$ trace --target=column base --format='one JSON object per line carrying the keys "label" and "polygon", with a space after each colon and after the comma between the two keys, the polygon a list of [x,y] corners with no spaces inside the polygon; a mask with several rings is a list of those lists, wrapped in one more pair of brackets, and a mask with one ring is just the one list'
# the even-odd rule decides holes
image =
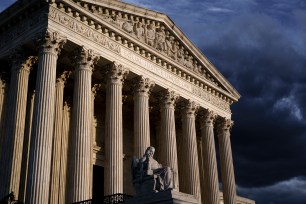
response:
{"label": "column base", "polygon": [[138,203],[145,204],[182,204],[180,203],[189,204],[197,204],[200,202],[192,195],[187,194],[180,192],[179,192],[172,190],[168,190],[166,191],[158,192],[154,192],[140,195],[136,196],[131,199],[128,200],[124,203],[129,204],[140,204]]}

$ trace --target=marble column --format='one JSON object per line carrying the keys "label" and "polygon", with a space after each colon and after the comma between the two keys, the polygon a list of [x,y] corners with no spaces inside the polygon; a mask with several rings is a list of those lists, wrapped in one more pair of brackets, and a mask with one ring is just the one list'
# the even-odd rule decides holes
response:
{"label": "marble column", "polygon": [[199,173],[198,155],[197,148],[196,130],[195,123],[195,114],[199,107],[195,102],[189,100],[189,101],[183,103],[182,116],[183,142],[181,151],[184,152],[186,160],[183,177],[185,178],[186,193],[193,195],[199,200],[201,200],[200,190]]}
{"label": "marble column", "polygon": [[59,182],[59,197],[58,204],[66,204],[66,195],[67,189],[66,191],[67,181],[67,174],[68,154],[68,141],[70,130],[70,108],[67,102],[64,103],[63,112],[63,119],[61,143],[61,154],[60,163]]}
{"label": "marble column", "polygon": [[[187,186],[185,182],[188,179],[183,176],[186,175],[185,171],[186,167],[186,152],[183,152],[184,146],[183,148],[184,143],[183,136],[182,124],[180,123],[176,125],[176,130],[177,148],[178,167],[179,177],[179,188],[180,192],[187,193]],[[178,120],[178,122],[181,122],[181,120]]]}
{"label": "marble column", "polygon": [[5,130],[2,153],[2,166],[5,166],[5,168],[1,168],[1,180],[2,185],[1,190],[1,198],[7,195],[11,192],[13,192],[18,200],[21,169],[23,144],[25,124],[26,114],[26,110],[28,87],[28,83],[30,71],[31,68],[38,58],[34,57],[25,57],[23,49],[18,48],[13,52],[15,52],[12,57],[13,63],[11,71],[10,88],[8,98],[8,107],[6,119]]}
{"label": "marble column", "polygon": [[[92,102],[91,109],[92,107],[91,113],[92,111],[91,122],[91,135],[90,139],[91,139],[90,143],[91,147],[91,158],[90,156],[91,162],[90,160],[91,165],[90,174],[93,175],[93,165],[94,161],[93,154],[94,140],[96,135],[95,130],[96,132],[96,126],[95,111],[94,106],[95,102],[95,98],[97,94],[97,92],[101,89],[102,85],[100,84],[94,84],[92,88],[92,97],[91,104]],[[93,185],[92,180],[91,178],[90,187],[90,193],[92,196],[92,187]]]}
{"label": "marble column", "polygon": [[200,189],[201,195],[201,203],[204,203],[205,198],[204,196],[205,192],[205,188],[204,179],[205,179],[204,174],[204,169],[203,158],[202,143],[202,139],[203,138],[199,137],[197,139],[198,156],[199,172],[199,177],[200,185],[201,191]]}
{"label": "marble column", "polygon": [[208,204],[219,204],[219,189],[218,176],[217,165],[215,145],[214,136],[214,126],[216,115],[211,111],[205,111],[201,116],[201,125],[202,145],[203,169],[204,173],[202,182],[204,185],[204,192],[203,203]]}
{"label": "marble column", "polygon": [[51,177],[50,190],[50,199],[49,203],[52,204],[58,204],[59,194],[59,178],[60,170],[61,148],[62,127],[63,123],[63,105],[64,89],[66,80],[70,73],[69,71],[64,71],[57,79],[56,83],[55,100],[55,106],[54,127],[53,143],[52,152]]}
{"label": "marble column", "polygon": [[172,168],[174,172],[174,190],[180,191],[179,190],[178,168],[177,155],[176,133],[175,124],[175,117],[174,113],[175,109],[175,104],[177,100],[180,96],[174,92],[169,90],[164,90],[166,91],[161,92],[160,100],[161,104],[160,103],[161,113],[161,130],[162,146],[161,150],[163,157],[162,161],[163,166],[167,166]]}
{"label": "marble column", "polygon": [[92,177],[91,173],[91,163],[92,151],[91,146],[92,108],[91,110],[92,102],[91,86],[92,74],[92,70],[94,65],[98,59],[92,51],[82,47],[78,53],[77,66],[75,71],[74,92],[72,112],[71,137],[69,143],[70,152],[69,157],[69,197],[69,203],[77,202],[91,199],[92,195],[90,193],[90,186]]}
{"label": "marble column", "polygon": [[56,32],[54,32],[47,30],[41,40],[41,45],[39,49],[38,64],[38,68],[37,72],[35,100],[33,118],[29,165],[27,185],[26,204],[34,203],[48,203],[49,199],[50,173],[51,160],[54,117],[55,89],[57,59],[62,46],[65,43],[66,39]]}
{"label": "marble column", "polygon": [[[3,132],[5,125],[4,127],[6,108],[6,98],[7,93],[6,90],[7,86],[5,81],[2,79],[0,79],[0,165],[1,163],[1,159],[3,140],[4,134],[4,130]],[[1,181],[1,177],[0,175],[0,179]]]}
{"label": "marble column", "polygon": [[156,84],[149,79],[142,76],[140,76],[135,79],[134,84],[135,84],[134,91],[134,155],[138,158],[142,157],[143,156],[146,149],[146,148],[150,146],[150,133],[149,110],[149,98],[151,90],[154,86]]}
{"label": "marble column", "polygon": [[25,134],[24,139],[23,152],[22,157],[21,178],[19,190],[19,201],[25,202],[26,188],[27,178],[28,170],[28,166],[30,147],[31,135],[32,125],[33,113],[34,105],[35,91],[33,90],[28,98],[29,98],[30,103],[28,104],[26,120]]}
{"label": "marble column", "polygon": [[122,89],[124,80],[129,72],[130,71],[123,66],[115,63],[112,63],[106,67],[107,80],[106,85],[106,106],[105,129],[105,184],[104,186],[105,190],[104,195],[110,195],[118,193],[123,193],[123,132],[122,109]]}
{"label": "marble column", "polygon": [[233,124],[233,122],[229,119],[222,119],[220,123],[219,123],[217,127],[218,133],[219,147],[220,153],[221,169],[222,183],[223,193],[224,203],[227,204],[236,204],[236,188],[234,171],[232,153],[230,137],[230,131]]}

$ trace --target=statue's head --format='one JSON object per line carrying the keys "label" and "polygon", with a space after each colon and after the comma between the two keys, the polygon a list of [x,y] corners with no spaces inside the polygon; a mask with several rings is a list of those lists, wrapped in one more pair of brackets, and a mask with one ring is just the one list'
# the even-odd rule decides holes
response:
{"label": "statue's head", "polygon": [[147,158],[153,158],[153,156],[155,152],[155,148],[151,146],[147,148],[145,154]]}

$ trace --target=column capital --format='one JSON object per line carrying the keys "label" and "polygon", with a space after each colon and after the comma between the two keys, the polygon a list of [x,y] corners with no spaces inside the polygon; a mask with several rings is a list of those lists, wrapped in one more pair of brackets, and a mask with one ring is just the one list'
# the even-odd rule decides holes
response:
{"label": "column capital", "polygon": [[155,85],[155,82],[150,80],[149,78],[145,78],[145,77],[141,75],[136,77],[132,80],[134,85],[133,88],[133,92],[136,93],[141,93],[150,95],[152,89]]}
{"label": "column capital", "polygon": [[66,71],[62,72],[62,73],[56,80],[57,83],[60,83],[65,84],[68,78],[71,76],[72,72],[70,71]]}
{"label": "column capital", "polygon": [[92,95],[95,99],[95,95],[96,96],[98,91],[101,90],[102,84],[96,83],[95,83],[92,88]]}
{"label": "column capital", "polygon": [[48,29],[44,32],[43,31],[41,38],[38,39],[38,42],[40,46],[40,52],[47,52],[58,56],[63,46],[67,41],[67,38],[64,36],[55,31],[52,31]]}
{"label": "column capital", "polygon": [[14,47],[11,51],[10,57],[9,57],[12,62],[12,71],[24,70],[30,72],[30,71],[35,63],[37,62],[38,57],[36,56],[27,56],[26,54],[26,50],[20,46]]}
{"label": "column capital", "polygon": [[0,89],[5,89],[6,87],[6,82],[4,80],[0,79]]}
{"label": "column capital", "polygon": [[198,104],[195,102],[191,100],[187,100],[187,101],[182,102],[181,106],[182,110],[182,116],[187,117],[195,117],[197,112],[199,108],[199,104]]}
{"label": "column capital", "polygon": [[159,97],[160,103],[162,108],[166,107],[170,108],[174,108],[175,104],[179,98],[180,96],[180,95],[169,89],[165,90],[164,90],[159,93]]}
{"label": "column capital", "polygon": [[105,67],[105,72],[109,81],[109,82],[113,83],[117,83],[122,84],[126,78],[126,77],[129,73],[129,69],[125,67],[121,64],[115,63],[117,62],[113,62],[109,64]]}
{"label": "column capital", "polygon": [[84,45],[77,50],[75,54],[76,54],[76,58],[79,71],[80,70],[87,69],[91,71],[92,71],[95,64],[96,64],[100,57],[96,55],[96,54],[93,50],[85,48]]}
{"label": "column capital", "polygon": [[232,119],[222,118],[219,122],[218,120],[217,128],[218,132],[218,136],[224,135],[227,134],[225,135],[230,135],[230,131],[231,131],[233,124],[234,126],[234,121],[230,120]]}
{"label": "column capital", "polygon": [[201,112],[200,118],[201,122],[201,128],[205,127],[206,126],[214,126],[214,125],[216,121],[217,115],[214,111],[208,110]]}

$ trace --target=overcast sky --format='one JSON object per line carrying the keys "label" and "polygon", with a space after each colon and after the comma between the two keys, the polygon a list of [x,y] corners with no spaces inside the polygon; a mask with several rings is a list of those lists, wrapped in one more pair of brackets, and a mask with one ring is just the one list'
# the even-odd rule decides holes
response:
{"label": "overcast sky", "polygon": [[[231,138],[234,157],[236,179],[238,187],[238,194],[250,198],[255,199],[258,204],[306,204],[306,198],[306,93],[306,0],[300,0],[153,0],[126,0],[124,1],[166,13],[212,62],[240,93],[242,97],[239,102],[232,107],[234,125]],[[0,11],[15,1],[7,0],[0,0]]]}

